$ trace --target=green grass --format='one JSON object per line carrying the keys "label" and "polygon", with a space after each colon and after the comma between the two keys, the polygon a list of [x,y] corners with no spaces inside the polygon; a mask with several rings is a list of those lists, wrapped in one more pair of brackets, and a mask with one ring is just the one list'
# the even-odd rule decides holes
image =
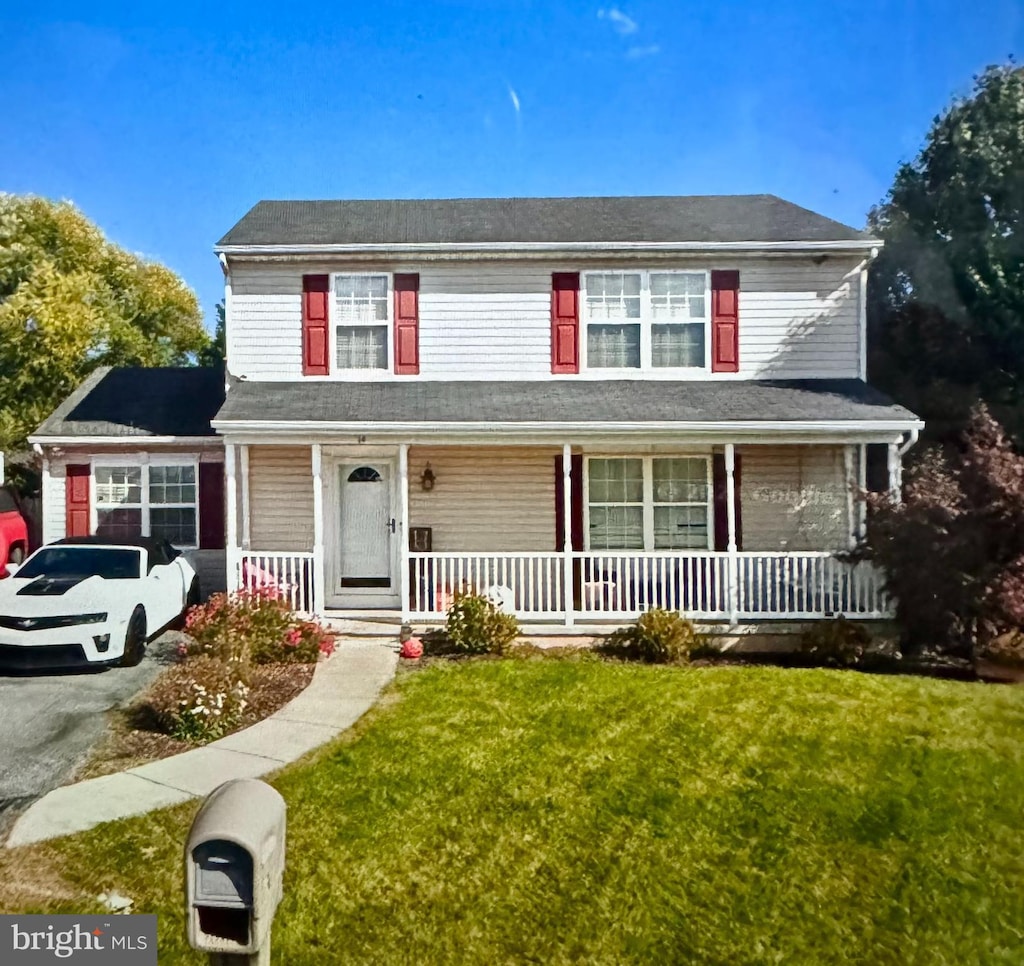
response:
{"label": "green grass", "polygon": [[[841,672],[743,668],[691,669],[632,666],[584,659],[458,662],[407,675],[354,733],[274,780],[289,804],[288,872],[274,935],[275,961],[290,966],[330,963],[658,963],[890,963],[951,964],[1024,963],[1024,689]],[[160,918],[161,966],[205,961],[186,948],[182,935],[181,849],[193,805],[100,829],[29,851],[35,861],[60,867],[71,890],[86,897],[114,887]],[[71,897],[45,905],[50,911],[87,911]]]}

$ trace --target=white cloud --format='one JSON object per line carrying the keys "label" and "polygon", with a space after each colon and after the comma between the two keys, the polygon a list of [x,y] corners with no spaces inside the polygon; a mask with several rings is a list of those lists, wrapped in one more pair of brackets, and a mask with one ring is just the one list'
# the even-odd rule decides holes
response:
{"label": "white cloud", "polygon": [[661,50],[660,45],[654,44],[646,46],[634,46],[629,48],[626,54],[627,58],[636,59],[657,55]]}
{"label": "white cloud", "polygon": [[635,33],[638,29],[638,24],[630,17],[622,11],[615,7],[606,9],[602,8],[597,11],[597,15],[599,19],[605,19],[609,20],[613,27],[619,34],[624,35]]}
{"label": "white cloud", "polygon": [[515,90],[509,84],[508,91],[512,105],[518,117],[521,112],[520,100]]}

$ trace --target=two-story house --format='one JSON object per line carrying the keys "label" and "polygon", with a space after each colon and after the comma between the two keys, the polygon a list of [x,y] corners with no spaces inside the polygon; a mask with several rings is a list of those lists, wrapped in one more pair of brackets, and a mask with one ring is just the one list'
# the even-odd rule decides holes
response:
{"label": "two-story house", "polygon": [[276,585],[301,609],[323,615],[371,614],[435,622],[461,588],[490,592],[527,621],[619,622],[649,607],[668,607],[704,621],[884,616],[888,608],[875,570],[840,559],[861,533],[868,446],[885,449],[892,493],[899,491],[901,458],[922,427],[920,419],[866,385],[866,275],[880,241],[773,196],[260,202],[215,246],[226,280],[227,390],[187,388],[196,371],[158,370],[153,397],[145,370],[97,373],[32,438],[45,456],[45,537],[72,532],[161,532],[225,569],[228,587]]}

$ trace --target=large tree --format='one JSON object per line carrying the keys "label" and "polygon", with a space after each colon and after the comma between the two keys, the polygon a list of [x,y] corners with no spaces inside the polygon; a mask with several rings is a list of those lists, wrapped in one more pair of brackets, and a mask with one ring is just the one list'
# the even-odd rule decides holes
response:
{"label": "large tree", "polygon": [[19,448],[32,430],[91,370],[102,365],[136,365],[151,366],[192,364],[209,343],[195,294],[170,269],[128,252],[109,242],[98,228],[69,202],[56,203],[42,198],[0,193],[0,449]]}
{"label": "large tree", "polygon": [[869,308],[869,337],[872,348],[871,379],[930,420],[933,438],[946,440],[958,435],[975,400],[983,398],[1019,439],[1024,438],[1024,236],[1021,220],[1024,203],[1024,71],[1014,64],[989,68],[977,78],[970,96],[957,100],[935,120],[918,157],[900,167],[887,199],[869,215],[869,228],[886,242],[873,270]]}

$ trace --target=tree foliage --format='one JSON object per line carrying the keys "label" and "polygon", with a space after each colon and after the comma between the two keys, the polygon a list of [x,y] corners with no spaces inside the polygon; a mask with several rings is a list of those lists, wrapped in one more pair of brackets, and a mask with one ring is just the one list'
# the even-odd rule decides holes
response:
{"label": "tree foliage", "polygon": [[894,506],[883,494],[870,497],[871,519],[867,532],[866,552],[885,570],[889,589],[897,599],[897,616],[910,649],[933,648],[963,656],[984,648],[1001,635],[1024,627],[1024,458],[1015,451],[1007,435],[982,403],[974,408],[959,454],[951,455],[933,446],[909,473],[903,504]]}
{"label": "tree foliage", "polygon": [[198,355],[198,361],[200,366],[209,367],[223,365],[226,360],[226,336],[225,303],[221,301],[215,305],[216,319],[215,332],[213,338],[206,347],[202,349]]}
{"label": "tree foliage", "polygon": [[69,202],[56,203],[39,197],[0,194],[0,449],[21,447],[26,437],[89,372],[101,365],[134,365],[153,366],[190,364],[209,343],[195,294],[170,269],[130,253],[107,241],[100,230]]}
{"label": "tree foliage", "polygon": [[965,426],[972,403],[980,397],[1016,433],[1024,428],[1024,236],[1020,219],[1024,208],[1024,71],[1013,64],[987,69],[976,81],[970,96],[957,100],[935,120],[918,158],[901,166],[885,202],[870,212],[869,228],[886,242],[872,270],[869,312],[872,380],[928,419],[934,438],[953,438]]}

